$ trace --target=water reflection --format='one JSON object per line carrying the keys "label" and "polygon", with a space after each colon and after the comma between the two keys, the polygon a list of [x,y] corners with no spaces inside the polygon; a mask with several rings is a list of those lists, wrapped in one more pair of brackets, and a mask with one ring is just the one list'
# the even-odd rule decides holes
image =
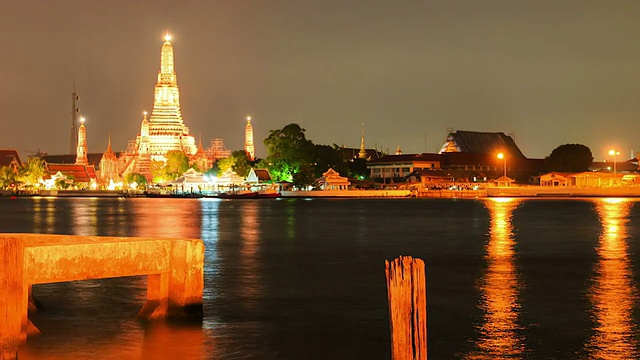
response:
{"label": "water reflection", "polygon": [[134,232],[133,236],[146,237],[192,238],[200,238],[201,232],[201,211],[200,202],[195,199],[145,199],[134,199],[132,202],[132,215],[134,218]]}
{"label": "water reflection", "polygon": [[[241,213],[242,219],[241,233],[242,243],[240,261],[243,269],[243,273],[240,279],[243,297],[244,295],[248,299],[257,299],[262,291],[260,277],[261,272],[258,268],[259,262],[257,255],[259,249],[260,229],[259,205],[259,201],[249,201],[242,203]],[[251,307],[256,302],[247,301],[243,305]]]}
{"label": "water reflection", "polygon": [[76,235],[89,236],[97,235],[97,228],[96,224],[97,220],[97,198],[89,198],[87,199],[76,199],[71,205],[71,213],[73,225],[72,233]]}
{"label": "water reflection", "polygon": [[524,339],[520,333],[519,316],[520,312],[519,293],[520,284],[514,263],[515,254],[514,247],[514,236],[511,221],[513,211],[521,202],[520,200],[503,198],[494,198],[483,202],[490,213],[491,222],[488,242],[486,248],[487,270],[480,282],[481,303],[480,307],[484,313],[483,323],[478,329],[479,337],[475,345],[477,350],[469,357],[490,359],[503,358],[518,358],[522,356],[524,351]]}
{"label": "water reflection", "polygon": [[54,203],[54,198],[47,197],[47,198],[37,196],[32,198],[33,203],[33,207],[32,211],[33,215],[33,233],[55,233],[55,213],[56,209]]}
{"label": "water reflection", "polygon": [[627,230],[628,216],[634,203],[626,199],[602,199],[594,201],[602,225],[602,229],[597,252],[599,259],[595,267],[595,277],[592,286],[589,291],[589,297],[592,303],[592,316],[595,324],[592,337],[586,346],[591,358],[606,359],[623,358],[627,359],[638,358],[640,354],[636,341],[633,335],[637,333],[637,327],[633,321],[633,311],[637,301],[637,297],[627,250]]}

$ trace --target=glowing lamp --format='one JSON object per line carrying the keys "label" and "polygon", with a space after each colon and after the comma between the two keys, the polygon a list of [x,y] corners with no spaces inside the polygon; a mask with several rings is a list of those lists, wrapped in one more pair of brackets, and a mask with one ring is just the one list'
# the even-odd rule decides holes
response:
{"label": "glowing lamp", "polygon": [[171,39],[171,38],[170,34],[166,33],[164,37],[165,41],[169,42]]}

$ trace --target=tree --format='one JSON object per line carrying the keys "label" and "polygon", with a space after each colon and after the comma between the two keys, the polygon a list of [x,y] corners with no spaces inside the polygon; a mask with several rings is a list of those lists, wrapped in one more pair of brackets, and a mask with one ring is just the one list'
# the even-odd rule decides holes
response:
{"label": "tree", "polygon": [[0,189],[7,189],[12,187],[15,186],[17,177],[16,173],[12,167],[6,166],[4,166],[0,168]]}
{"label": "tree", "polygon": [[312,142],[305,137],[305,130],[297,124],[292,123],[279,130],[269,130],[269,136],[263,141],[269,153],[267,158],[268,168],[275,181],[286,181],[291,182],[295,185],[307,185],[313,183],[313,170],[314,146]]}
{"label": "tree", "polygon": [[168,151],[165,155],[167,159],[164,170],[166,177],[173,180],[183,175],[189,168],[189,160],[185,153],[181,151],[177,150]]}
{"label": "tree", "polygon": [[125,175],[124,179],[127,184],[130,184],[134,182],[141,188],[145,188],[147,183],[145,176],[139,173],[130,173],[126,175]]}
{"label": "tree", "polygon": [[341,151],[337,145],[332,146],[324,145],[314,145],[314,174],[315,178],[321,177],[324,172],[331,168],[341,174],[348,175],[348,165],[344,162]]}
{"label": "tree", "polygon": [[366,166],[366,160],[361,158],[356,158],[351,160],[348,164],[349,168],[349,173],[352,178],[364,179],[369,177],[369,173]]}
{"label": "tree", "polygon": [[550,155],[544,159],[548,171],[571,172],[580,172],[588,170],[593,161],[593,157],[591,151],[587,146],[580,144],[564,144],[554,149]]}
{"label": "tree", "polygon": [[43,160],[37,157],[32,157],[18,169],[18,173],[17,180],[23,183],[28,186],[37,186],[46,174],[46,172]]}
{"label": "tree", "polygon": [[151,164],[150,169],[154,182],[164,183],[169,180],[174,180],[184,174],[189,168],[189,160],[184,152],[177,150],[172,150],[167,152],[165,156],[167,160],[164,163],[160,161],[152,161]]}
{"label": "tree", "polygon": [[237,175],[244,177],[248,176],[252,166],[251,162],[247,154],[244,150],[237,150],[232,152],[231,156],[235,161],[231,168]]}
{"label": "tree", "polygon": [[150,164],[150,170],[152,177],[154,183],[163,183],[166,181],[165,176],[165,170],[164,172],[165,163],[161,161],[157,161],[153,160]]}

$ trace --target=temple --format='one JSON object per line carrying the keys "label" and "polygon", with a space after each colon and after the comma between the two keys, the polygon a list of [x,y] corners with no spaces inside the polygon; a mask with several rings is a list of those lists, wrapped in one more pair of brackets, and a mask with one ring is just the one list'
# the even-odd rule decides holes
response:
{"label": "temple", "polygon": [[190,135],[188,127],[184,124],[181,113],[179,89],[174,64],[173,48],[168,33],[161,50],[161,63],[155,88],[154,103],[150,117],[144,112],[139,134],[134,141],[130,142],[126,152],[122,154],[120,161],[122,174],[137,173],[150,177],[150,165],[152,161],[158,161],[165,162],[167,152],[175,150],[182,151],[189,156],[195,155],[198,150],[194,136]]}
{"label": "temple", "polygon": [[253,138],[253,128],[251,124],[251,117],[247,115],[247,123],[245,127],[245,138],[244,149],[247,154],[248,157],[252,162],[255,158],[255,150]]}
{"label": "temple", "polygon": [[76,155],[76,159],[75,163],[82,165],[89,165],[87,154],[86,133],[86,128],[84,124],[85,120],[83,116],[80,120],[80,126],[78,132],[78,137]]}

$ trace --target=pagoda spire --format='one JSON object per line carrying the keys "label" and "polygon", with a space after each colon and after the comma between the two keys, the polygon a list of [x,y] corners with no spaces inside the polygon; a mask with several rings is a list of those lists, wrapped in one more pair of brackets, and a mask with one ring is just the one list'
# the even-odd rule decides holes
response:
{"label": "pagoda spire", "polygon": [[82,117],[80,119],[80,126],[78,132],[78,143],[76,153],[76,159],[75,164],[88,165],[87,149],[86,138],[86,129],[84,123],[86,118]]}
{"label": "pagoda spire", "polygon": [[361,143],[360,150],[358,156],[361,159],[366,159],[367,155],[366,149],[365,146],[364,127],[364,123],[361,124],[362,128]]}
{"label": "pagoda spire", "polygon": [[174,65],[174,54],[172,45],[170,41],[172,36],[165,34],[164,41],[161,51],[161,62],[155,91],[154,104],[150,119],[152,123],[156,122],[165,123],[169,122],[182,124],[183,120],[181,114],[179,97],[180,97]]}
{"label": "pagoda spire", "polygon": [[246,121],[247,119],[247,123],[245,127],[245,140],[244,149],[248,156],[250,161],[253,161],[255,158],[255,148],[253,138],[253,128],[251,124],[251,116],[247,116]]}

